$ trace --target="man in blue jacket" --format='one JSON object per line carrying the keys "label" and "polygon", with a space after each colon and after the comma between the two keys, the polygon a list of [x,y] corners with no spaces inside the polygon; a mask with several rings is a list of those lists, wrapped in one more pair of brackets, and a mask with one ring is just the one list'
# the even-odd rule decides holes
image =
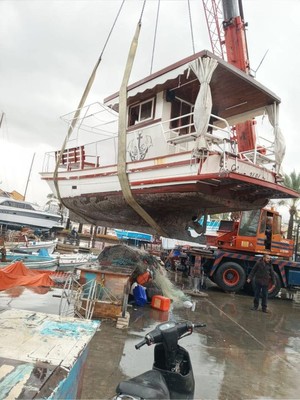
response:
{"label": "man in blue jacket", "polygon": [[271,255],[265,254],[261,259],[257,261],[250,273],[246,282],[250,283],[255,276],[254,306],[253,306],[252,310],[257,310],[259,305],[259,300],[261,296],[262,299],[262,311],[266,313],[268,312],[267,307],[268,292],[269,282],[271,278],[272,283],[275,284],[275,274],[272,266],[271,259]]}

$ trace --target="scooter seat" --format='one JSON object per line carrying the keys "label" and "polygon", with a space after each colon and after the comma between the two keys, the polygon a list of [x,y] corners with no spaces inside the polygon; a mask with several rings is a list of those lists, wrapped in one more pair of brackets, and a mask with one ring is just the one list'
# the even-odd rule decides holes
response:
{"label": "scooter seat", "polygon": [[169,391],[164,378],[160,372],[155,370],[150,370],[146,372],[131,379],[124,381],[120,382],[115,391],[119,394],[126,394],[139,397],[143,399],[166,399],[170,399]]}

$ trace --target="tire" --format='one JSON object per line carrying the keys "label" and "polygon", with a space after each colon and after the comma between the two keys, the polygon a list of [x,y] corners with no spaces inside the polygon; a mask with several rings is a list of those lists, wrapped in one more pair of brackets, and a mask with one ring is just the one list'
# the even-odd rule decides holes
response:
{"label": "tire", "polygon": [[271,282],[269,285],[268,292],[268,299],[275,298],[281,289],[282,286],[280,277],[278,273],[274,271],[275,277],[275,283],[273,286]]}
{"label": "tire", "polygon": [[[275,277],[275,285],[273,285],[271,281],[270,281],[268,289],[268,298],[270,299],[275,298],[278,294],[282,286],[280,277],[278,273],[274,271]],[[252,283],[253,290],[254,292],[255,284],[255,280],[253,280]]]}
{"label": "tire", "polygon": [[221,265],[217,270],[215,274],[214,280],[217,285],[223,290],[229,292],[236,292],[242,289],[246,281],[246,274],[242,266],[237,263],[228,261]]}

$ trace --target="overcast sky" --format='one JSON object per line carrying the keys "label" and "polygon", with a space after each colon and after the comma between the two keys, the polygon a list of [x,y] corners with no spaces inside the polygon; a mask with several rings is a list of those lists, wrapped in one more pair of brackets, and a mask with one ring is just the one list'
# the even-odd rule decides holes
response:
{"label": "overcast sky", "polygon": [[[6,114],[0,133],[0,187],[9,191],[14,190],[24,193],[33,156],[35,157],[26,196],[27,200],[43,205],[50,190],[47,184],[40,180],[38,172],[42,170],[43,155],[47,151],[60,149],[67,132],[67,125],[59,117],[76,109],[92,70],[102,50],[121,4],[121,0],[86,0],[82,1],[66,0],[0,0],[0,111]],[[257,80],[281,98],[280,125],[286,140],[287,149],[283,166],[284,172],[289,173],[294,169],[299,173],[299,125],[298,120],[300,97],[300,58],[299,54],[300,42],[300,0],[243,0],[245,20],[248,24],[247,37],[251,68],[256,70],[266,52],[268,52],[256,75]],[[143,4],[142,0],[127,0],[104,52],[94,85],[86,104],[101,100],[119,89],[129,47]],[[160,17],[157,32],[156,48],[153,58],[153,72],[193,53],[187,0],[161,0]],[[143,78],[150,73],[157,0],[147,0],[144,12],[139,46],[131,81]],[[195,50],[211,49],[201,0],[190,0]]]}

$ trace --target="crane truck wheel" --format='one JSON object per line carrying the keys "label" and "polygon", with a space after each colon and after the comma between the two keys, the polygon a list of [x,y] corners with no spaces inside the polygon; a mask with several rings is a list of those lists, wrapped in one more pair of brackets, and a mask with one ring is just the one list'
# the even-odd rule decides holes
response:
{"label": "crane truck wheel", "polygon": [[279,274],[275,271],[274,270],[275,278],[275,285],[270,284],[268,290],[268,298],[275,298],[279,292],[282,286],[281,281]]}
{"label": "crane truck wheel", "polygon": [[238,291],[242,289],[246,281],[246,274],[243,268],[237,263],[228,261],[221,265],[217,270],[215,274],[214,281],[219,287],[225,291],[230,292],[234,292]]}

